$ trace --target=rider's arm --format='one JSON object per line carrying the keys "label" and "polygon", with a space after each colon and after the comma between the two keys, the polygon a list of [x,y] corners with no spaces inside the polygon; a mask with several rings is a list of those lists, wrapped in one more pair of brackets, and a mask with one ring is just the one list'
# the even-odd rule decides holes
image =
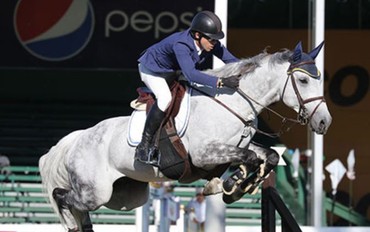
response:
{"label": "rider's arm", "polygon": [[188,46],[188,45],[181,43],[176,43],[174,46],[175,55],[181,70],[184,75],[187,79],[188,81],[193,82],[212,87],[217,87],[218,79],[219,78],[201,72],[195,68],[195,64],[191,56],[191,51]]}

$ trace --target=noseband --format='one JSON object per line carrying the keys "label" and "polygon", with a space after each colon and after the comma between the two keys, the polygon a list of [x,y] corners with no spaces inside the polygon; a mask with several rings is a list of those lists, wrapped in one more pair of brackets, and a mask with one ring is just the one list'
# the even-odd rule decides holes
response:
{"label": "noseband", "polygon": [[[321,96],[309,98],[304,100],[299,92],[294,75],[295,70],[296,71],[304,71],[298,67],[308,64],[315,64],[315,62],[313,61],[307,61],[305,62],[301,62],[299,63],[294,65],[290,65],[289,69],[287,70],[287,74],[288,74],[286,82],[284,86],[283,93],[281,97],[282,101],[284,101],[284,96],[286,88],[289,78],[290,77],[292,84],[292,86],[297,97],[299,104],[299,109],[297,117],[297,121],[302,125],[306,125],[314,115],[318,108],[325,100],[324,96]],[[314,109],[310,115],[308,115],[308,111],[305,105],[309,103],[314,101],[319,101],[319,102]]]}

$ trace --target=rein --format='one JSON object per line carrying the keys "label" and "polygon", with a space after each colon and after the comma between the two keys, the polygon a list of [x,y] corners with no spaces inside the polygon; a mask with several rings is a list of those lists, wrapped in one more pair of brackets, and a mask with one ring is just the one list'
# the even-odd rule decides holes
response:
{"label": "rein", "polygon": [[[288,122],[292,123],[285,129],[285,131],[288,131],[296,124],[306,125],[310,120],[319,107],[326,99],[322,96],[314,97],[303,100],[299,92],[293,73],[301,70],[299,67],[306,64],[315,64],[314,61],[306,61],[294,65],[290,65],[289,69],[287,71],[288,76],[286,82],[284,86],[283,93],[280,99],[283,101],[285,91],[289,78],[290,77],[294,91],[297,97],[300,107],[298,112],[297,119],[290,118],[284,116],[267,106],[263,105],[242,91],[239,87],[236,89],[237,93],[245,99],[251,101],[272,113],[282,119],[282,124],[279,132],[275,133],[269,133],[261,130],[256,126],[254,125],[252,120],[246,120],[236,112],[219,100],[205,92],[193,86],[189,86],[192,88],[206,96],[207,96],[222,106],[231,113],[239,119],[245,126],[249,126],[256,130],[257,133],[263,134],[269,137],[274,138],[280,137],[284,133],[284,127]],[[320,101],[316,106],[310,115],[307,115],[307,109],[304,105],[313,101]]]}
{"label": "rein", "polygon": [[299,123],[299,121],[295,119],[289,118],[284,116],[267,106],[265,106],[261,104],[257,101],[248,95],[239,88],[237,88],[237,90],[238,94],[242,96],[244,99],[253,101],[256,104],[267,110],[282,119],[282,123],[280,131],[276,133],[271,133],[265,132],[261,130],[257,127],[252,124],[251,121],[248,121],[248,124],[245,125],[250,126],[257,131],[256,132],[262,134],[263,134],[269,137],[274,138],[280,137],[283,133],[283,129],[285,124],[289,122],[293,123],[289,126],[287,128],[285,131],[289,131],[295,124]]}
{"label": "rein", "polygon": [[[236,112],[219,100],[213,97],[207,93],[193,86],[190,87],[192,88],[199,92],[208,97],[217,103],[222,106],[240,120],[244,125],[244,126],[248,126],[251,127],[256,130],[257,133],[263,134],[269,137],[274,138],[280,137],[283,134],[282,129],[277,133],[271,133],[265,132],[261,130],[257,127],[253,125],[253,121],[251,120],[246,120]],[[237,91],[244,99],[248,100],[248,99],[252,101],[263,108],[268,110],[276,115],[281,118],[282,118],[282,124],[283,124],[281,128],[288,122],[292,122],[293,124],[286,129],[286,131],[289,131],[291,127],[295,124],[299,122],[298,120],[285,117],[280,114],[272,109],[268,107],[264,106],[249,96],[245,93],[239,88],[237,88]]]}
{"label": "rein", "polygon": [[246,120],[241,116],[225,104],[219,100],[214,97],[213,97],[207,93],[193,86],[189,86],[204,95],[215,101],[217,103],[222,106],[235,116],[245,125],[247,125],[251,124],[251,121],[248,121]]}

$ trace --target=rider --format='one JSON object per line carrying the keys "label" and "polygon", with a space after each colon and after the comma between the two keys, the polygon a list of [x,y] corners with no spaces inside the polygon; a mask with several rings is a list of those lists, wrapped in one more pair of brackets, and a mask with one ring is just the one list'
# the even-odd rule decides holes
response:
{"label": "rider", "polygon": [[239,76],[233,76],[226,78],[219,78],[200,72],[205,66],[213,54],[225,63],[235,62],[239,60],[234,56],[219,42],[224,36],[220,19],[213,12],[207,11],[203,11],[196,14],[192,21],[190,28],[182,32],[177,32],[148,48],[138,60],[141,79],[153,93],[157,100],[148,113],[143,133],[141,142],[136,149],[135,160],[148,164],[152,164],[157,165],[156,161],[151,160],[151,155],[150,155],[153,137],[160,125],[165,115],[165,112],[171,101],[171,93],[168,85],[176,78],[176,71],[181,70],[185,77],[189,82],[193,82],[215,88],[227,87],[236,89],[239,85]]}

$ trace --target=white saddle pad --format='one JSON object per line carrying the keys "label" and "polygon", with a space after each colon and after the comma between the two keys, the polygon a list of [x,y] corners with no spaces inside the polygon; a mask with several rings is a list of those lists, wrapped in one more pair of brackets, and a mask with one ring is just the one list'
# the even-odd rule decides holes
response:
{"label": "white saddle pad", "polygon": [[[128,141],[129,145],[133,146],[137,146],[140,142],[142,138],[142,135],[146,118],[146,114],[145,110],[135,110],[131,115],[129,123],[128,136]],[[175,118],[175,122],[178,135],[181,137],[183,136],[186,130],[188,124],[190,109],[190,98],[192,89],[186,88],[184,96],[181,103],[180,109],[178,114]]]}

